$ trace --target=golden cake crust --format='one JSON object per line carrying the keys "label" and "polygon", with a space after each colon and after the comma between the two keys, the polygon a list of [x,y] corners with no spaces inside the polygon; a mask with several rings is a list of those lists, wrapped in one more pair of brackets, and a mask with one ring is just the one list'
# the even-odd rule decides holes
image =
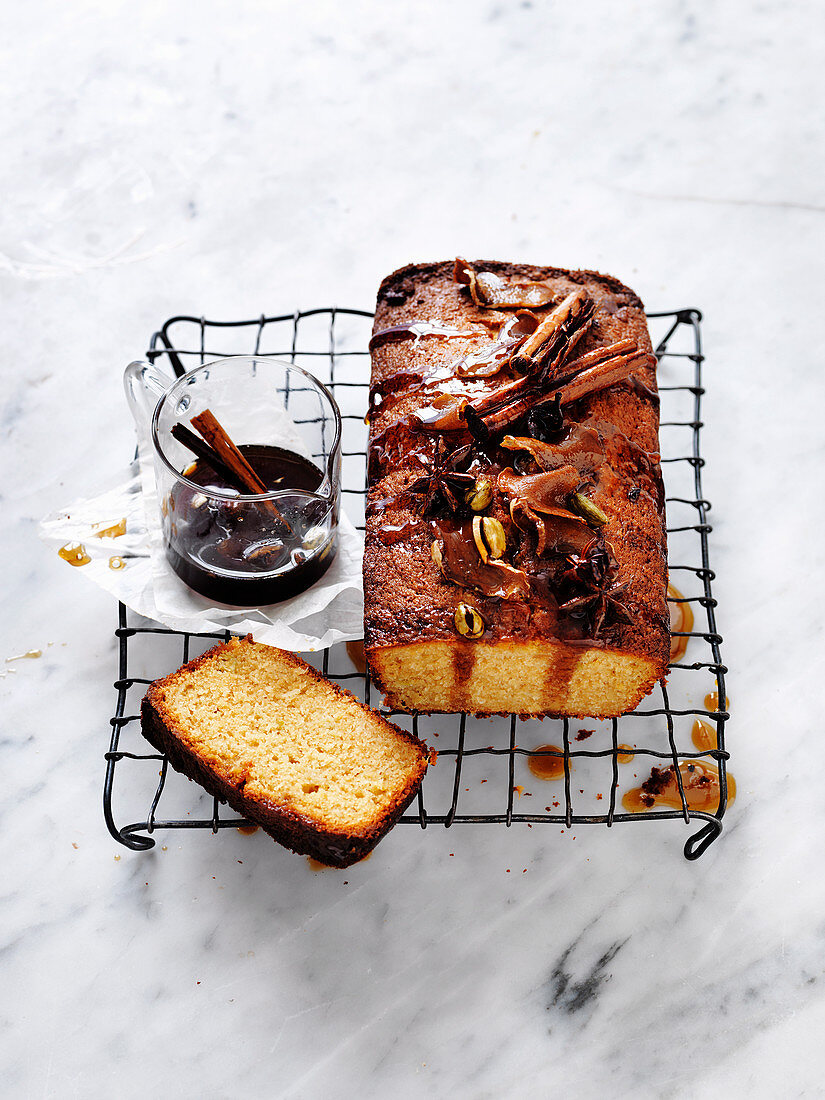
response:
{"label": "golden cake crust", "polygon": [[[419,789],[428,761],[426,746],[412,735],[387,722],[378,712],[359,703],[351,694],[325,678],[294,654],[253,643],[251,637],[215,646],[174,673],[151,684],[141,705],[143,735],[159,750],[167,754],[172,766],[266,830],[273,838],[293,851],[309,855],[330,866],[345,867],[365,857],[401,816]],[[216,736],[210,737],[203,721],[196,723],[182,709],[172,692],[188,680],[200,686],[216,659],[240,653],[245,645],[273,655],[282,668],[323,687],[322,705],[330,711],[346,708],[345,721],[351,726],[358,713],[385,732],[388,745],[397,746],[403,778],[374,811],[354,826],[346,812],[302,810],[300,791],[268,797],[265,784],[255,778],[257,757],[267,749],[256,746],[255,730],[248,727],[238,743],[238,751],[229,757]],[[225,700],[214,708],[224,719],[232,710]],[[369,782],[371,762],[365,757],[361,771]]]}
{"label": "golden cake crust", "polygon": [[[652,349],[641,299],[617,279],[600,273],[488,261],[470,261],[476,271],[490,271],[506,280],[546,283],[557,300],[582,286],[595,302],[594,321],[574,353],[579,356],[620,340],[631,339],[645,356],[628,379],[575,401],[573,419],[598,433],[609,491],[599,491],[596,501],[608,518],[602,532],[613,553],[621,583],[627,582],[623,615],[608,616],[598,638],[587,638],[550,597],[513,601],[487,597],[445,580],[432,558],[433,529],[407,491],[423,467],[415,455],[423,437],[408,421],[421,405],[420,376],[490,343],[497,328],[513,311],[493,311],[474,304],[465,287],[453,281],[453,261],[405,266],[383,280],[379,288],[374,333],[423,320],[480,335],[413,339],[404,334],[384,336],[373,346],[367,513],[364,566],[365,648],[372,670],[394,708],[416,710],[609,716],[631,710],[666,672],[669,650],[669,622],[666,599],[667,572],[663,490],[658,457],[658,398]],[[511,523],[506,501],[497,496],[490,509],[518,544],[509,560],[532,576],[541,575],[548,563],[536,550],[535,538]],[[465,600],[478,608],[488,625],[481,640],[467,641],[456,634],[454,617],[457,605]],[[499,651],[498,673],[512,685],[512,706],[499,706],[503,693],[491,691]],[[544,657],[544,670],[534,669],[533,683],[517,682],[520,659],[531,665]],[[612,692],[599,689],[608,670],[621,681]],[[426,657],[421,643],[440,642],[441,658]],[[436,691],[422,687],[428,677],[448,680]],[[542,318],[551,306],[533,311]]]}

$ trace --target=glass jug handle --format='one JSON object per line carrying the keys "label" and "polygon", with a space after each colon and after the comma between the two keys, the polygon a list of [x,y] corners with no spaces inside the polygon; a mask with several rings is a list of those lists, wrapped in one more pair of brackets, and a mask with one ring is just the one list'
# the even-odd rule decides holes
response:
{"label": "glass jug handle", "polygon": [[163,396],[174,380],[165,374],[155,365],[145,361],[134,361],[127,366],[124,373],[124,385],[127,401],[138,428],[143,432],[148,434],[153,414],[159,400]]}

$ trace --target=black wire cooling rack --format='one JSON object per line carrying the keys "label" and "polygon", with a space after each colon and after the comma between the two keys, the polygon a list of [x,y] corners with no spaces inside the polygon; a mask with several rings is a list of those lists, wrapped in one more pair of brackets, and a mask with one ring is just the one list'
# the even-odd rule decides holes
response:
{"label": "black wire cooling rack", "polygon": [[[688,641],[684,659],[671,662],[668,680],[630,716],[601,721],[550,720],[480,719],[465,715],[413,716],[387,711],[396,723],[411,730],[438,750],[437,767],[430,768],[415,805],[401,821],[420,826],[474,823],[582,825],[673,819],[701,824],[684,845],[685,857],[696,860],[720,834],[728,795],[725,741],[727,702],[709,559],[707,515],[711,507],[702,490],[700,445],[703,359],[698,309],[648,314],[659,360],[662,462],[665,475],[671,581],[685,591],[669,599],[693,606],[697,629],[673,634]],[[157,830],[239,828],[251,824],[169,769],[167,757],[152,751],[140,733],[139,704],[147,684],[230,635],[222,633],[196,634],[168,630],[135,615],[119,605],[117,702],[106,760],[103,813],[112,836],[132,850],[152,848]],[[363,531],[368,355],[372,314],[361,310],[325,308],[246,321],[219,322],[184,315],[172,318],[151,338],[148,359],[166,361],[176,376],[208,360],[234,354],[270,355],[303,365],[335,391],[343,419],[342,477],[344,506],[356,526]],[[641,812],[624,812],[621,795],[641,784],[656,764],[674,767],[681,807],[654,806]],[[351,661],[343,644],[308,657],[322,672],[369,703],[377,701],[369,679]],[[712,812],[689,807],[680,769],[698,760],[718,767],[720,799]],[[563,762],[563,772],[555,782],[536,778],[527,766],[538,750]],[[690,738],[695,719],[703,719],[715,733],[715,743],[698,751]],[[116,821],[139,817],[127,825]]]}

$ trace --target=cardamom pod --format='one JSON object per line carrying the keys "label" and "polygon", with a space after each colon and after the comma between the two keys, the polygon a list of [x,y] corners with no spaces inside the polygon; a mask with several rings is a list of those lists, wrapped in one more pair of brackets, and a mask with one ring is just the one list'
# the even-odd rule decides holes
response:
{"label": "cardamom pod", "polygon": [[503,556],[506,549],[506,536],[504,528],[500,521],[492,517],[474,517],[472,526],[474,542],[481,558],[485,564],[490,559],[497,559]]}
{"label": "cardamom pod", "polygon": [[485,622],[479,611],[471,605],[460,603],[456,609],[454,618],[457,631],[462,636],[473,639],[481,637],[485,630],[486,626]]}
{"label": "cardamom pod", "polygon": [[608,521],[608,517],[595,503],[582,493],[577,492],[572,495],[571,500],[575,509],[587,522],[592,527],[597,528],[605,525]]}
{"label": "cardamom pod", "polygon": [[491,503],[493,492],[493,488],[491,480],[487,477],[480,477],[476,479],[475,485],[465,494],[465,503],[475,512],[483,511]]}

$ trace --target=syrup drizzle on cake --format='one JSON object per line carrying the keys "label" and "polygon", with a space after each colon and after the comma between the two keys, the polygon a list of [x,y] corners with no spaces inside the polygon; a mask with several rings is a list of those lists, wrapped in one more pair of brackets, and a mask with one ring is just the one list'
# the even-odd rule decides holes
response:
{"label": "syrup drizzle on cake", "polygon": [[[405,282],[414,284],[423,317],[405,303],[402,318],[379,298],[373,354],[365,574],[367,652],[372,659],[384,650],[434,639],[473,656],[449,658],[455,696],[447,707],[411,705],[411,695],[393,690],[380,655],[372,665],[395,705],[424,709],[489,709],[476,699],[475,686],[492,644],[544,640],[563,643],[541,663],[547,690],[533,693],[533,705],[500,708],[528,713],[564,712],[565,698],[580,708],[581,702],[569,685],[592,650],[611,648],[620,656],[648,657],[646,669],[636,668],[638,698],[664,672],[663,496],[656,444],[655,366],[640,306],[619,283],[597,275],[494,265],[519,279],[457,260],[452,272],[443,264],[403,270]],[[404,607],[393,592],[387,606],[371,602],[372,592],[414,573],[419,584]],[[657,634],[652,644],[627,648],[627,626],[640,618]],[[635,583],[642,555],[653,576],[640,607]],[[636,553],[615,553],[617,535]],[[399,611],[395,640],[386,612]],[[456,355],[451,342],[464,332],[465,345]],[[560,703],[554,711],[540,704],[542,696]],[[390,559],[372,551],[376,543],[392,552]],[[436,596],[431,609],[422,606],[421,596]],[[618,417],[611,396],[621,386]],[[468,328],[481,322],[495,332]],[[381,565],[391,567],[375,585]],[[425,569],[424,553],[438,573]]]}

